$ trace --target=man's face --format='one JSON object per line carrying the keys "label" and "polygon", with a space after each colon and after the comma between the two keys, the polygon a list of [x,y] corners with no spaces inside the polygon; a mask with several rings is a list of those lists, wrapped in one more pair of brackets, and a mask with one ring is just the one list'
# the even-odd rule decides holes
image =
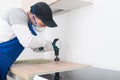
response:
{"label": "man's face", "polygon": [[33,24],[37,25],[36,24],[40,27],[46,27],[46,25],[36,16],[35,15],[33,21],[34,19],[34,23],[35,21],[37,22]]}

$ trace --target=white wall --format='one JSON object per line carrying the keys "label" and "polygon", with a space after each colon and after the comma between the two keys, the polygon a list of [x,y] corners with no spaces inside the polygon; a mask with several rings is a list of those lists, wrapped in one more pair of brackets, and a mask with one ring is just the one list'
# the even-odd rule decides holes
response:
{"label": "white wall", "polygon": [[12,8],[17,7],[21,7],[21,0],[2,0],[0,3],[0,17],[3,17],[6,13],[7,12]]}
{"label": "white wall", "polygon": [[94,0],[94,4],[92,5],[87,6],[73,11],[62,15],[56,16],[55,19],[57,22],[59,26],[59,28],[54,31],[54,29],[49,31],[51,32],[52,35],[50,37],[52,38],[59,37],[61,41],[61,50],[60,55],[61,53],[61,59],[63,60],[80,63],[88,64],[92,66],[108,69],[116,70],[120,71],[120,62],[119,64],[120,58],[119,59],[120,55],[120,9],[119,11],[120,5],[119,6],[120,1],[118,0]]}

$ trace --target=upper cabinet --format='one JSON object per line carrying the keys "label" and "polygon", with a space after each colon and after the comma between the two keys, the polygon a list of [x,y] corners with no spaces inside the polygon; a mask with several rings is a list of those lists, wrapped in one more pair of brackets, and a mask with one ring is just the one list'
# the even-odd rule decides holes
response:
{"label": "upper cabinet", "polygon": [[31,6],[36,3],[39,2],[45,2],[50,5],[51,4],[58,1],[59,0],[22,0],[22,7],[25,11],[29,11]]}
{"label": "upper cabinet", "polygon": [[62,14],[66,12],[68,12],[75,9],[85,6],[90,5],[88,4],[92,4],[93,0],[22,0],[22,7],[25,11],[29,11],[30,10],[30,6],[31,6],[37,2],[41,2],[39,1],[48,3],[51,8],[54,15],[57,15]]}

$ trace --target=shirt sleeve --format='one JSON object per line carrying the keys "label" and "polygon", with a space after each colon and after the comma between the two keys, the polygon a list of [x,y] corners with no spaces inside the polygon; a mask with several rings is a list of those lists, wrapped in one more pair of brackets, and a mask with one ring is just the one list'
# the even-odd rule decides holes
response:
{"label": "shirt sleeve", "polygon": [[42,47],[44,48],[41,50],[38,48],[32,48],[33,51],[38,52],[46,52],[53,51],[54,50],[52,44],[52,42],[50,41],[46,41],[46,45]]}
{"label": "shirt sleeve", "polygon": [[46,41],[44,37],[44,33],[40,32],[42,33],[37,32],[37,36],[34,36],[29,29],[28,26],[20,24],[15,24],[11,26],[12,28],[12,29],[17,37],[20,43],[25,47],[31,48],[35,48],[42,47],[46,45]]}
{"label": "shirt sleeve", "polygon": [[11,10],[8,15],[8,20],[10,25],[17,24],[22,24],[26,25],[28,22],[27,14],[21,9],[19,8],[15,8]]}
{"label": "shirt sleeve", "polygon": [[[31,32],[28,26],[28,19],[26,14],[22,9],[16,8],[12,10],[11,9],[9,16],[8,14],[9,24],[10,24],[13,31],[21,44],[25,47],[33,48],[37,48],[40,47],[45,46],[46,42],[46,40],[44,39],[44,35],[43,35],[41,31],[41,33],[37,33],[37,36],[34,36]],[[37,32],[36,30],[35,32]]]}

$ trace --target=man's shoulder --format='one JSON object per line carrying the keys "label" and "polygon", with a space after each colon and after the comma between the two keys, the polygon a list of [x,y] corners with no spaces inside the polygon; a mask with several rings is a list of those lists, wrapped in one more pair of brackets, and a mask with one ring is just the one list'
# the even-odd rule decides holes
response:
{"label": "man's shoulder", "polygon": [[19,8],[14,8],[12,9],[8,12],[7,19],[10,25],[11,24],[19,24],[17,23],[22,24],[26,24],[28,21],[27,15],[25,11],[23,9]]}
{"label": "man's shoulder", "polygon": [[14,8],[10,10],[9,13],[10,14],[14,14],[19,13],[19,14],[23,13],[21,14],[26,14],[24,10],[20,8]]}

